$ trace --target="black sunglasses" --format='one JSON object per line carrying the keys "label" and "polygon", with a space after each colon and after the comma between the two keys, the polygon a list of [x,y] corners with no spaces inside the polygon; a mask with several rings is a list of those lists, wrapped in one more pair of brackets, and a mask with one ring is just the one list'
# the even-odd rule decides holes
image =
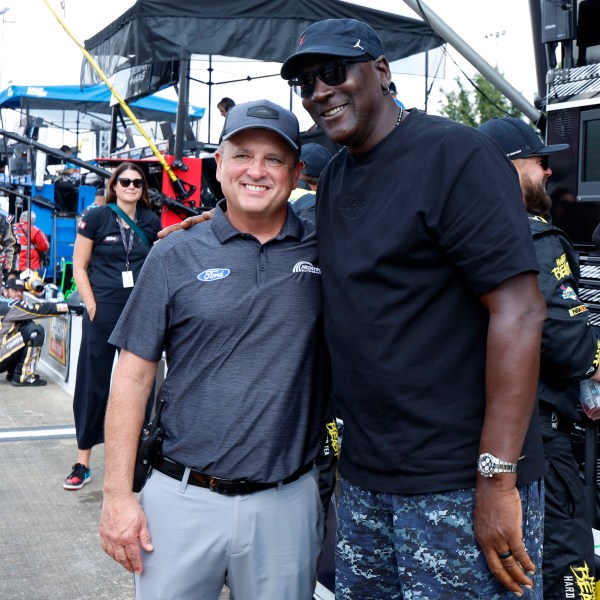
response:
{"label": "black sunglasses", "polygon": [[288,81],[288,84],[293,88],[294,92],[302,98],[308,98],[313,94],[315,87],[317,77],[324,83],[329,86],[337,86],[342,84],[346,79],[347,72],[346,65],[354,63],[369,62],[373,60],[370,56],[366,55],[356,58],[340,59],[324,65],[313,71],[305,72],[300,74]]}
{"label": "black sunglasses", "polygon": [[143,187],[144,183],[143,179],[118,178],[117,180],[119,183],[123,188],[127,188],[132,184],[133,184],[134,188],[139,189]]}

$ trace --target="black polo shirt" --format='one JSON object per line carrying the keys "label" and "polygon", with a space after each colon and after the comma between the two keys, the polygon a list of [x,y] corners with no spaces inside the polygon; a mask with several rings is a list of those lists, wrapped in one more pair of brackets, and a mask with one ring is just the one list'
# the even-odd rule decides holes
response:
{"label": "black polo shirt", "polygon": [[[88,268],[88,274],[96,302],[103,302],[124,305],[129,297],[132,289],[123,287],[122,272],[126,270],[126,252],[116,215],[109,206],[105,205],[85,213],[76,232],[94,242],[91,259]],[[157,233],[162,228],[159,217],[148,209],[139,206],[136,212],[137,223],[152,244],[157,238]],[[150,248],[144,244],[138,236],[134,233],[134,240],[128,256],[130,269],[133,273],[135,283]],[[130,230],[126,230],[126,236],[130,236]]]}

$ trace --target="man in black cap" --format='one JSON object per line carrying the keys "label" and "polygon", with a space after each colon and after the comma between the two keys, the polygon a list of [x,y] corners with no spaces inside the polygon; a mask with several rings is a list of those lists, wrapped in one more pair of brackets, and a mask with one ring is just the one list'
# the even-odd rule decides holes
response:
{"label": "man in black cap", "polygon": [[544,600],[565,600],[573,597],[574,578],[582,598],[592,593],[595,585],[593,523],[586,494],[573,453],[570,438],[574,423],[582,421],[579,403],[580,382],[591,377],[600,380],[598,369],[600,357],[600,329],[589,324],[587,308],[579,297],[579,261],[567,235],[548,221],[551,201],[546,191],[546,183],[552,172],[548,165],[548,155],[568,149],[568,144],[546,145],[528,124],[520,119],[505,117],[488,120],[477,128],[497,141],[507,157],[511,158],[518,173],[540,270],[538,275],[539,285],[547,307],[547,317],[543,328],[538,398],[545,457],[545,513],[543,563]]}
{"label": "man in black cap", "polygon": [[[323,435],[324,411],[329,392],[322,328],[321,274],[317,257],[314,224],[298,218],[288,206],[289,193],[296,186],[301,169],[299,124],[294,114],[265,99],[234,106],[227,114],[216,161],[225,198],[217,206],[212,220],[162,241],[152,249],[110,342],[122,349],[113,379],[106,419],[106,464],[100,533],[104,551],[136,575],[136,591],[141,598],[217,599],[225,581],[237,600],[305,600],[312,597],[323,533],[323,515],[314,463]],[[138,500],[131,490],[136,452],[146,402],[164,346],[170,366],[157,398],[165,402],[160,419],[164,434],[162,453]]]}
{"label": "man in black cap", "polygon": [[17,278],[10,278],[5,282],[0,299],[0,372],[7,372],[6,379],[12,382],[13,386],[44,386],[47,382],[35,373],[44,341],[44,328],[35,322],[33,318],[54,316],[68,312],[68,307],[66,303],[43,302],[38,299],[30,300],[24,298],[25,285],[23,281]]}
{"label": "man in black cap", "polygon": [[300,177],[300,180],[305,182],[310,188],[308,191],[297,187],[291,194],[292,207],[298,216],[309,220],[315,223],[316,192],[320,175],[325,167],[331,159],[331,154],[324,146],[314,143],[309,143],[302,146],[301,157],[304,164]]}
{"label": "man in black cap", "polygon": [[[54,181],[55,190],[54,197],[55,202],[61,212],[75,213],[78,209],[78,198],[80,178],[80,170],[78,166],[66,160],[65,167],[59,174],[61,176]],[[74,156],[73,148],[65,144],[59,149],[68,156]]]}
{"label": "man in black cap", "polygon": [[524,439],[534,409],[541,329],[545,313],[536,278],[537,263],[515,172],[492,139],[465,126],[398,106],[390,94],[391,73],[380,39],[370,25],[351,19],[331,19],[311,25],[301,36],[296,52],[284,62],[281,74],[302,98],[303,106],[330,139],[346,147],[332,159],[321,176],[317,198],[318,245],[323,274],[326,337],[332,358],[334,399],[344,424],[336,565],[336,598],[429,598],[541,596],[542,483],[543,457],[539,433]]}

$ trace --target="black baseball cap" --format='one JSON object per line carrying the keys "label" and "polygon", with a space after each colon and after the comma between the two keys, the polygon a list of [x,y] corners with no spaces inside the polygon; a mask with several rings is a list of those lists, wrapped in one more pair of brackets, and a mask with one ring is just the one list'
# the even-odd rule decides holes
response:
{"label": "black baseball cap", "polygon": [[374,59],[384,54],[383,44],[375,31],[367,24],[356,19],[344,18],[342,19],[328,19],[312,24],[302,33],[295,53],[284,62],[281,71],[282,78],[288,80],[297,75],[302,65],[320,56],[326,56],[352,58],[367,55]]}
{"label": "black baseball cap", "polygon": [[19,279],[15,278],[11,278],[6,281],[4,285],[6,289],[10,289],[24,291],[25,289],[25,285],[23,281]]}
{"label": "black baseball cap", "polygon": [[288,110],[268,100],[263,99],[233,106],[227,113],[225,122],[221,137],[221,141],[227,140],[236,134],[244,130],[257,128],[270,130],[278,134],[290,144],[294,150],[298,152],[301,146],[299,124],[295,115]]}
{"label": "black baseball cap", "polygon": [[495,117],[478,126],[478,129],[494,139],[501,147],[507,157],[512,160],[529,157],[542,156],[568,149],[570,144],[545,145],[543,141],[527,123],[520,119],[512,117]]}
{"label": "black baseball cap", "polygon": [[331,153],[322,145],[315,143],[304,144],[301,153],[301,157],[305,165],[302,170],[302,174],[309,177],[317,179],[320,177],[321,173],[332,157]]}

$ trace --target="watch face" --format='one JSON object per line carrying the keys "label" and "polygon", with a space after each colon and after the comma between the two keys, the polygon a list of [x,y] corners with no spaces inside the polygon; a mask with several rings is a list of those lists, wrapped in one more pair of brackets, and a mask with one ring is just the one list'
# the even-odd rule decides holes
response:
{"label": "watch face", "polygon": [[493,473],[494,469],[494,460],[491,454],[485,453],[487,454],[482,454],[479,458],[479,469],[482,474],[486,474]]}

